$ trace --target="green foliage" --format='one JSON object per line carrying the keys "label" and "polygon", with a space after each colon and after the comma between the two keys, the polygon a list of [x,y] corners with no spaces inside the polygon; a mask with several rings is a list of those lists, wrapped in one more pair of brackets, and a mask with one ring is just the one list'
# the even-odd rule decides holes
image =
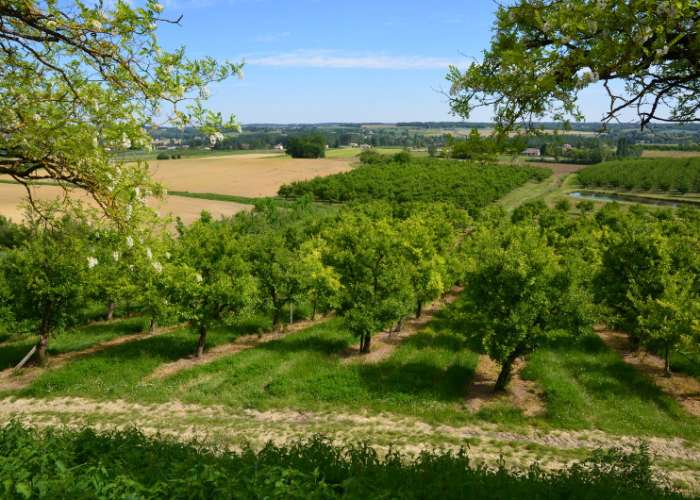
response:
{"label": "green foliage", "polygon": [[625,160],[608,162],[586,168],[578,172],[577,177],[579,183],[585,187],[609,187],[629,190],[633,189],[667,191],[677,191],[681,193],[694,192],[700,192],[700,158],[690,158],[686,159],[676,158]]}
{"label": "green foliage", "polygon": [[496,383],[496,390],[503,389],[508,382],[512,366],[516,359],[532,351],[563,329],[571,333],[581,333],[592,326],[586,293],[577,281],[577,274],[570,272],[567,262],[547,242],[545,238],[529,225],[505,227],[503,234],[494,235],[492,227],[483,227],[477,236],[479,240],[465,279],[465,294],[469,298],[467,312],[471,321],[475,324],[472,334],[476,336],[489,356],[503,367]]}
{"label": "green foliage", "polygon": [[297,136],[289,137],[286,148],[286,153],[293,158],[321,158],[325,157],[326,149],[326,140],[324,136],[320,134],[313,134],[315,135]]}
{"label": "green foliage", "polygon": [[547,169],[498,165],[478,166],[462,162],[431,159],[420,160],[414,159],[410,163],[398,165],[394,163],[374,164],[355,169],[347,173],[292,183],[281,187],[279,193],[283,197],[298,197],[309,194],[318,200],[346,202],[351,201],[365,202],[372,200],[383,200],[394,203],[421,202],[450,202],[473,213],[529,180],[543,180],[552,173]]}
{"label": "green foliage", "polygon": [[167,51],[159,45],[156,33],[159,25],[172,21],[162,14],[163,5],[151,0],[134,7],[127,2],[66,4],[52,1],[42,2],[32,0],[4,2],[0,10],[0,16],[8,21],[0,26],[0,35],[5,45],[1,52],[0,111],[3,121],[0,137],[0,173],[27,180],[50,178],[62,184],[84,188],[113,219],[126,220],[134,188],[151,184],[145,166],[119,161],[118,154],[134,147],[150,147],[151,140],[146,127],[154,125],[154,117],[166,116],[169,123],[176,126],[197,126],[217,142],[222,127],[238,127],[233,116],[225,124],[222,115],[205,109],[202,104],[207,96],[207,85],[241,73],[242,64],[218,63],[210,58],[190,60],[183,49]]}
{"label": "green foliage", "polygon": [[415,301],[402,249],[403,242],[395,221],[385,217],[373,219],[364,214],[355,214],[347,211],[328,233],[327,238],[330,242],[327,261],[337,272],[341,283],[340,304],[339,310],[351,331],[361,339],[361,352],[369,352],[371,335],[391,325],[409,314]]}
{"label": "green foliage", "polygon": [[499,7],[491,45],[480,62],[475,62],[464,72],[452,66],[448,78],[451,82],[452,110],[466,118],[478,107],[493,107],[500,131],[511,129],[520,120],[527,126],[545,116],[553,116],[555,120],[584,119],[576,104],[579,93],[585,88],[600,82],[620,90],[610,91],[610,110],[603,119],[607,124],[629,109],[637,112],[643,126],[656,119],[675,121],[695,121],[700,107],[700,74],[697,69],[697,0],[679,0],[674,2],[609,0],[598,2],[578,0],[519,0]]}
{"label": "green foliage", "polygon": [[69,324],[85,300],[85,289],[92,285],[92,274],[90,270],[99,262],[89,253],[83,233],[85,227],[77,220],[66,217],[50,223],[40,218],[32,222],[28,236],[20,245],[0,256],[0,273],[3,283],[5,306],[10,309],[13,318],[19,322],[27,322],[40,336],[37,354],[40,363],[45,362],[49,335],[56,329]]}
{"label": "green foliage", "polygon": [[465,140],[456,140],[450,137],[448,143],[449,158],[486,161],[484,160],[493,160],[497,149],[497,145],[491,137],[484,137],[482,138],[478,130],[474,128],[470,132],[468,136]]}
{"label": "green foliage", "polygon": [[496,468],[472,465],[466,452],[425,451],[411,461],[391,450],[385,457],[366,444],[337,446],[320,436],[276,446],[271,443],[259,451],[246,446],[241,452],[210,450],[197,444],[184,444],[162,437],[150,438],[135,430],[98,433],[92,430],[39,432],[11,423],[0,430],[0,480],[5,498],[78,498],[98,496],[102,498],[348,498],[423,498],[433,496],[438,490],[443,498],[464,498],[465,492],[472,498],[501,498],[528,499],[541,495],[550,498],[684,498],[679,494],[657,484],[653,478],[651,459],[645,446],[631,453],[614,450],[597,452],[585,461],[571,465],[562,471],[548,472],[536,466],[525,472],[510,471],[503,466]]}
{"label": "green foliage", "polygon": [[377,164],[386,161],[386,156],[378,152],[374,149],[368,149],[363,151],[359,155],[359,159],[362,164]]}
{"label": "green foliage", "polygon": [[166,281],[166,295],[177,308],[180,318],[189,322],[199,335],[197,355],[201,355],[204,349],[208,328],[219,322],[232,322],[237,316],[251,307],[256,293],[256,285],[250,273],[250,266],[245,260],[243,251],[230,230],[225,226],[211,221],[206,215],[186,228],[174,247],[173,262],[165,267],[162,279]]}

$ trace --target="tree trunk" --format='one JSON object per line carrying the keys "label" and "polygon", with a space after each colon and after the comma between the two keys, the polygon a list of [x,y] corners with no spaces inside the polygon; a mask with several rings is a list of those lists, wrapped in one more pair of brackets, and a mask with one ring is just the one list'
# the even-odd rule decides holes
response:
{"label": "tree trunk", "polygon": [[273,330],[277,330],[280,329],[281,319],[280,320],[281,312],[281,308],[274,304],[273,309]]}
{"label": "tree trunk", "polygon": [[48,342],[48,331],[41,333],[40,337],[36,352],[37,360],[39,366],[45,366],[47,362],[48,358],[47,352]]}
{"label": "tree trunk", "polygon": [[501,370],[499,374],[494,388],[494,392],[499,392],[504,390],[509,382],[511,377],[512,367],[515,361],[520,353],[517,348],[504,362],[502,366]]}
{"label": "tree trunk", "polygon": [[113,320],[114,313],[116,308],[116,306],[115,302],[111,301],[110,301],[107,308],[106,318],[107,322]]}
{"label": "tree trunk", "polygon": [[155,318],[151,318],[150,321],[148,330],[148,334],[151,335],[155,335],[157,327],[157,320],[156,322]]}
{"label": "tree trunk", "polygon": [[416,319],[418,319],[421,317],[422,313],[422,302],[419,300],[417,303],[417,305],[415,315]]}
{"label": "tree trunk", "polygon": [[207,330],[206,325],[202,323],[199,326],[199,336],[197,348],[196,357],[201,357],[203,354],[206,341]]}
{"label": "tree trunk", "polygon": [[361,337],[360,351],[363,355],[370,352],[371,340],[371,335],[368,333],[364,333]]}
{"label": "tree trunk", "polygon": [[671,376],[670,361],[670,351],[668,343],[665,344],[664,361],[664,376],[669,377]]}
{"label": "tree trunk", "polygon": [[317,311],[317,305],[318,299],[315,297],[313,302],[313,306],[311,319],[312,321],[315,320]]}

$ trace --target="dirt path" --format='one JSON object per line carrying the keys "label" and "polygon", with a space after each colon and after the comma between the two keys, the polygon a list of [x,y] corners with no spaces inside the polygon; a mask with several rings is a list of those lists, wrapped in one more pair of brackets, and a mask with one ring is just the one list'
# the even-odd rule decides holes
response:
{"label": "dirt path", "polygon": [[700,417],[700,381],[693,377],[684,374],[674,373],[669,377],[664,375],[664,360],[658,356],[640,349],[634,350],[626,333],[604,329],[597,329],[597,333],[606,344],[621,355],[624,361],[646,374],[662,390],[677,400],[689,413]]}
{"label": "dirt path", "polygon": [[254,334],[239,337],[233,342],[218,346],[207,351],[200,357],[191,357],[183,358],[173,362],[161,365],[148,376],[145,380],[160,380],[168,377],[186,369],[213,362],[223,357],[235,354],[245,350],[250,349],[262,344],[279,339],[285,336],[302,330],[321,323],[328,320],[328,316],[312,320],[308,320],[300,321],[288,326],[285,331],[278,331],[265,333],[260,335]]}
{"label": "dirt path", "polygon": [[433,318],[434,314],[455,301],[463,290],[463,287],[453,287],[450,291],[441,298],[433,302],[428,307],[424,308],[422,316],[418,319],[412,318],[404,322],[403,326],[400,332],[388,331],[390,332],[381,332],[372,336],[371,347],[370,353],[362,355],[359,351],[360,347],[359,343],[355,344],[344,354],[344,358],[341,362],[342,364],[361,363],[377,363],[389,357],[398,346],[405,340],[419,331],[429,323]]}
{"label": "dirt path", "polygon": [[181,328],[182,325],[158,328],[154,334],[142,333],[121,336],[104,342],[98,343],[86,349],[50,356],[47,365],[43,367],[35,366],[28,366],[18,371],[11,367],[0,372],[0,391],[11,390],[18,390],[27,386],[37,378],[48,370],[56,369],[64,365],[71,360],[90,355],[127,343],[147,339],[159,335],[166,334]]}
{"label": "dirt path", "polygon": [[524,416],[531,417],[542,415],[547,411],[543,400],[541,388],[533,381],[523,379],[521,375],[522,370],[525,366],[525,361],[517,360],[513,368],[511,379],[504,394],[494,392],[495,383],[501,368],[488,355],[480,355],[473,380],[467,392],[466,402],[469,409],[474,413],[489,405],[506,400],[515,407],[521,410]]}
{"label": "dirt path", "polygon": [[[137,427],[149,434],[161,433],[185,441],[196,438],[208,443],[237,448],[247,442],[259,447],[270,441],[280,444],[292,439],[321,433],[340,443],[367,441],[380,451],[392,448],[408,455],[415,455],[426,449],[455,449],[468,446],[470,456],[474,462],[495,464],[502,456],[509,467],[526,469],[535,461],[546,467],[555,469],[585,456],[595,449],[617,447],[632,451],[641,441],[637,436],[619,436],[597,431],[545,431],[533,428],[523,428],[517,431],[500,428],[494,424],[484,423],[456,426],[428,423],[415,418],[389,414],[326,412],[306,412],[291,410],[260,410],[184,404],[176,401],[160,404],[137,404],[121,400],[101,401],[77,398],[41,399],[22,399],[8,398],[0,401],[0,424],[16,418],[26,425],[55,428],[62,425],[81,427],[88,424],[98,430]],[[700,443],[674,438],[651,437],[645,439],[658,467],[688,488],[700,491],[700,469],[687,464],[700,463]]]}

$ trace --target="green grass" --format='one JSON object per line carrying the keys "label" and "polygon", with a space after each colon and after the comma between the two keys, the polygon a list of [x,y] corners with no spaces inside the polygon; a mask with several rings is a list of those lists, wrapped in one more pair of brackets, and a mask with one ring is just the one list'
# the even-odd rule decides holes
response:
{"label": "green grass", "polygon": [[[143,318],[132,318],[106,323],[93,324],[57,333],[50,338],[48,351],[50,356],[83,350],[102,342],[108,341],[118,337],[143,331],[144,323]],[[0,345],[0,370],[15,366],[39,339],[33,334],[24,334],[11,336],[4,334],[5,341]]]}
{"label": "green grass", "polygon": [[[36,396],[61,395],[158,401],[177,400],[202,404],[222,404],[236,407],[358,410],[362,408],[424,417],[428,419],[459,421],[469,418],[463,409],[464,391],[473,374],[478,356],[464,348],[463,338],[444,324],[437,329],[428,329],[405,342],[387,359],[375,364],[341,364],[342,356],[356,339],[342,327],[341,319],[334,319],[306,330],[214,362],[187,370],[164,380],[144,383],[144,378],[161,364],[189,355],[194,349],[195,335],[185,330],[113,348],[46,373],[22,394]],[[232,340],[237,335],[229,330],[218,330],[211,333],[209,346]]]}
{"label": "green grass", "polygon": [[[528,419],[507,401],[489,405],[474,416],[465,406],[466,391],[473,377],[478,358],[465,339],[468,323],[455,320],[451,308],[442,312],[422,331],[406,340],[388,357],[375,363],[349,363],[343,362],[356,340],[337,318],[257,347],[179,372],[163,380],[145,380],[159,365],[191,355],[197,336],[185,329],[161,336],[123,345],[74,361],[44,374],[20,394],[28,396],[80,396],[98,399],[120,398],[134,401],[165,402],[172,400],[204,405],[223,405],[235,408],[277,409],[292,408],[296,410],[386,413],[416,417],[427,421],[457,425],[468,422],[487,421],[514,428],[535,425],[545,429],[599,429],[610,433],[646,436],[678,436],[693,440],[700,438],[700,421],[687,414],[680,406],[594,336],[559,341],[530,355],[524,376],[537,382],[545,393],[546,415]],[[261,319],[237,327],[211,331],[209,347],[233,340],[240,334],[269,328],[269,319]]]}
{"label": "green grass", "polygon": [[[144,385],[144,379],[156,368],[162,364],[175,361],[193,354],[196,346],[197,335],[187,328],[182,328],[173,332],[133,342],[125,343],[87,357],[74,360],[62,367],[47,371],[21,393],[34,396],[65,395],[88,397],[97,399],[122,398],[133,397],[138,394],[147,397],[154,387],[163,389],[159,386]],[[244,322],[235,327],[212,329],[208,335],[207,344],[209,348],[233,340],[240,335],[270,328],[269,321],[266,318]]]}
{"label": "green grass", "polygon": [[[364,150],[360,148],[334,148],[326,151],[326,158],[353,158],[358,156]],[[395,154],[403,150],[403,148],[395,147],[396,148],[384,147],[371,148],[374,151],[381,154],[391,155]],[[419,151],[420,152],[412,151],[411,154],[417,156],[427,156],[427,152]]]}
{"label": "green grass", "polygon": [[700,421],[687,414],[672,398],[666,395],[648,379],[633,367],[625,363],[618,354],[609,349],[597,336],[591,335],[576,339],[565,339],[550,347],[539,350],[530,356],[524,375],[540,384],[544,391],[547,403],[547,421],[554,427],[578,429],[594,428],[613,433],[639,435],[682,436],[691,439],[700,438]]}
{"label": "green grass", "polygon": [[178,196],[191,198],[202,199],[217,201],[232,202],[236,203],[254,205],[261,202],[272,201],[273,203],[286,206],[291,204],[292,202],[272,197],[261,197],[257,198],[215,193],[202,193],[183,191],[168,191],[168,195],[173,196]]}
{"label": "green grass", "polygon": [[642,447],[627,454],[618,451],[598,452],[585,461],[552,471],[534,465],[526,471],[510,470],[504,462],[495,467],[478,466],[469,459],[469,452],[428,451],[413,459],[394,452],[380,454],[370,446],[359,444],[339,446],[320,436],[276,446],[271,443],[259,450],[246,446],[240,452],[221,449],[210,450],[198,443],[185,444],[161,436],[149,437],[134,429],[98,433],[93,430],[38,430],[13,422],[0,428],[0,490],[3,498],[261,498],[366,499],[407,498],[558,499],[640,499],[685,498],[665,485],[663,475],[652,469],[652,456]]}

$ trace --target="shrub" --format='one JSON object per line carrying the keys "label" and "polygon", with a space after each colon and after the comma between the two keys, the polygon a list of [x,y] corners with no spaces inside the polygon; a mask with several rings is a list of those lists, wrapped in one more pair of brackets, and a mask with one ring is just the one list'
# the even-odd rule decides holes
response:
{"label": "shrub", "polygon": [[381,163],[386,161],[386,156],[379,153],[373,149],[369,149],[361,152],[359,156],[359,159],[362,164],[374,164]]}
{"label": "shrub", "polygon": [[160,154],[159,152],[156,158],[158,160],[166,160],[170,159],[170,155],[166,153],[161,152]]}
{"label": "shrub", "polygon": [[535,465],[526,472],[510,471],[503,465],[496,468],[472,465],[465,451],[453,452],[423,452],[411,461],[392,451],[382,457],[368,445],[336,446],[319,436],[280,446],[269,444],[259,451],[246,447],[240,452],[208,449],[196,444],[184,444],[164,438],[149,438],[135,430],[100,433],[87,429],[79,431],[36,431],[12,422],[0,430],[0,492],[3,498],[203,498],[434,498],[524,499],[539,498],[582,498],[621,499],[684,498],[679,494],[653,481],[649,454],[644,446],[630,454],[615,450],[595,453],[590,459],[557,471],[547,471]]}
{"label": "shrub", "polygon": [[318,134],[313,135],[299,136],[291,137],[287,143],[286,152],[289,155],[294,158],[321,158],[325,157],[326,145],[326,140],[322,135]]}

